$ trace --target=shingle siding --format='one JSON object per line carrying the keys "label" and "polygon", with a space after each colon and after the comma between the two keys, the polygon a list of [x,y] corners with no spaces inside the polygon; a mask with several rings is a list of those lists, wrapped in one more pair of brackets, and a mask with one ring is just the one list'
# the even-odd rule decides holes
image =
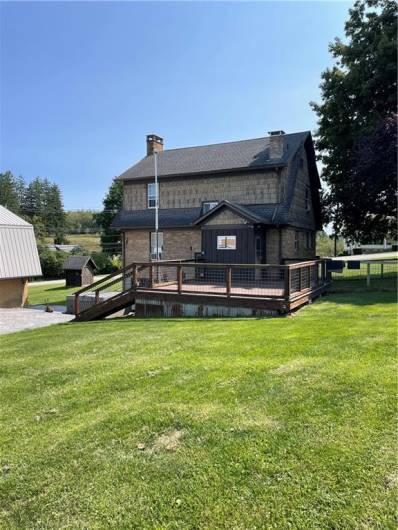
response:
{"label": "shingle siding", "polygon": [[[225,175],[218,175],[202,177],[167,180],[159,182],[159,209],[200,208],[203,202],[227,200],[241,204],[267,204],[280,202],[279,176],[276,170],[267,170],[267,171]],[[124,184],[124,198],[123,205],[124,209],[132,211],[147,209],[147,183],[127,181]]]}

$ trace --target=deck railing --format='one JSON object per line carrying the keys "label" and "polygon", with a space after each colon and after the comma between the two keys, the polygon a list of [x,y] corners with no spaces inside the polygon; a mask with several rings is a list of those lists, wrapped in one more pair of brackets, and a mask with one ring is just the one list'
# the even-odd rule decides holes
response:
{"label": "deck railing", "polygon": [[80,314],[80,295],[87,293],[94,293],[96,303],[100,302],[102,294],[117,291],[113,296],[117,296],[120,291],[143,291],[170,292],[180,294],[199,294],[221,296],[228,298],[239,297],[248,297],[274,299],[290,301],[306,293],[313,291],[328,284],[328,278],[326,268],[326,260],[316,260],[283,265],[237,264],[221,264],[179,261],[141,262],[133,263],[88,286],[81,289],[75,293],[75,314]]}

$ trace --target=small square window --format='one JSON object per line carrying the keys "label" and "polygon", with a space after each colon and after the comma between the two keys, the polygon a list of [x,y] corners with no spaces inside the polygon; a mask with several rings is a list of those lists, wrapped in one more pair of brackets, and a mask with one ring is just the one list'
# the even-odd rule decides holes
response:
{"label": "small square window", "polygon": [[217,250],[236,250],[236,236],[234,235],[227,235],[223,236],[217,236]]}
{"label": "small square window", "polygon": [[203,215],[212,209],[216,206],[217,206],[218,202],[214,201],[209,201],[207,202],[203,202],[202,205],[202,215]]}

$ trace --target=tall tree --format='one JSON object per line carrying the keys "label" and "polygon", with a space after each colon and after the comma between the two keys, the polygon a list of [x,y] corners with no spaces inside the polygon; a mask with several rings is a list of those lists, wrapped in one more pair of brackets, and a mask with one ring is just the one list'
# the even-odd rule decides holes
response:
{"label": "tall tree", "polygon": [[[396,122],[391,126],[391,118],[397,110],[397,66],[396,57],[397,35],[397,6],[394,0],[357,0],[349,12],[349,18],[345,26],[346,43],[337,38],[329,47],[336,62],[335,66],[323,72],[321,85],[322,103],[311,103],[318,116],[318,130],[316,142],[324,167],[322,177],[327,186],[324,196],[324,204],[328,220],[332,221],[335,231],[350,240],[360,239],[379,238],[387,225],[391,227],[394,223],[385,223],[386,219],[393,217],[396,213],[391,200],[384,203],[384,212],[380,212],[380,197],[390,193],[395,183],[395,174],[389,173],[388,181],[378,172],[367,173],[367,182],[372,181],[372,186],[364,186],[364,173],[358,170],[359,153],[366,138],[367,143],[374,141],[377,134],[383,134],[390,144],[394,143]],[[358,201],[358,193],[366,194],[366,200]],[[384,133],[375,132],[384,127]],[[390,158],[389,166],[395,161]],[[392,157],[392,149],[387,151]],[[351,215],[355,208],[355,216]]]}
{"label": "tall tree", "polygon": [[26,188],[21,209],[27,219],[33,224],[37,238],[42,240],[44,236],[52,236],[55,243],[62,243],[65,241],[66,221],[65,213],[63,208],[61,192],[58,186],[52,183],[47,179],[35,178]]}
{"label": "tall tree", "polygon": [[104,252],[115,254],[120,252],[121,248],[121,244],[120,233],[111,229],[111,224],[117,212],[122,208],[123,196],[123,183],[115,178],[112,183],[103,201],[103,209],[101,213],[96,214],[96,221],[102,227],[101,238],[101,245]]}
{"label": "tall tree", "polygon": [[19,215],[21,209],[21,205],[23,198],[25,185],[22,177],[16,177],[9,171],[0,174],[0,205],[4,206],[11,211]]}

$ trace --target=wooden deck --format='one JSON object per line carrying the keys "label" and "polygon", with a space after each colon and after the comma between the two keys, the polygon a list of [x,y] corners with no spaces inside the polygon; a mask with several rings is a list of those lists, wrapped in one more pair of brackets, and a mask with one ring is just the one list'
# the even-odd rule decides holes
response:
{"label": "wooden deck", "polygon": [[[251,309],[253,313],[260,315],[267,311],[286,313],[309,302],[326,290],[329,284],[324,259],[287,265],[213,264],[203,264],[179,262],[134,263],[75,293],[75,314],[78,321],[100,319],[135,303],[139,299],[140,311],[144,316],[158,316],[162,315],[183,316],[186,306],[196,306],[198,315],[203,314],[203,307],[221,306],[225,308],[234,308],[236,314],[239,308]],[[81,310],[79,296],[89,291],[94,293],[98,303],[88,309]],[[106,301],[100,302],[100,293],[121,281],[124,285],[124,289]],[[141,309],[144,305],[153,306],[151,310]]]}

